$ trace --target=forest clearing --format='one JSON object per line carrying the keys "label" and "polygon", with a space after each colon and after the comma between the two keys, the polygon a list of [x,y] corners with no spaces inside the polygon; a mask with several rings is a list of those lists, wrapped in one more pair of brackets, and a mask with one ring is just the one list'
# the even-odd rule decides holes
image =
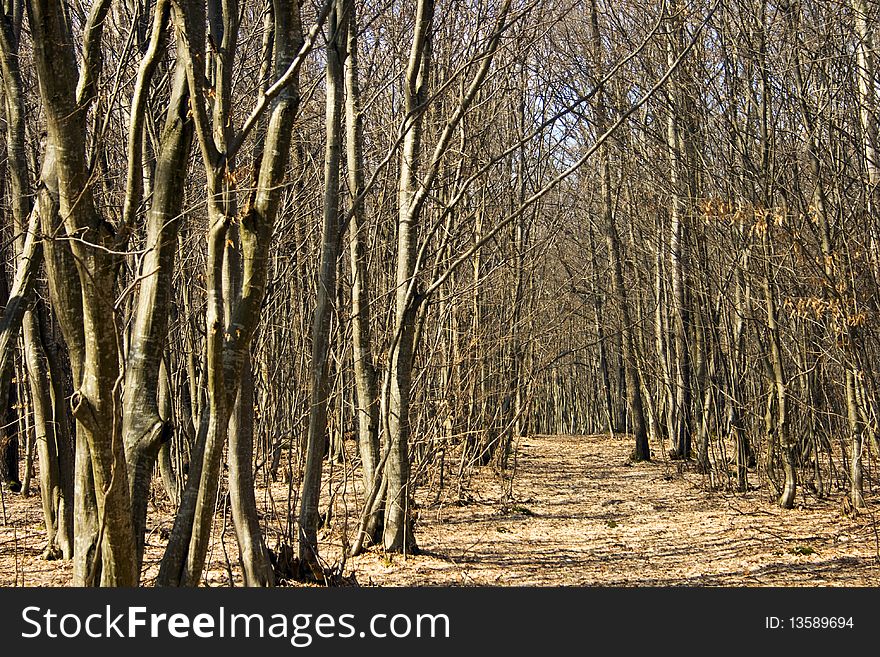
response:
{"label": "forest clearing", "polygon": [[[513,482],[504,481],[490,471],[477,474],[462,502],[446,499],[417,509],[421,554],[388,557],[375,550],[348,560],[344,570],[350,584],[364,586],[603,586],[626,587],[711,586],[876,586],[880,573],[880,546],[876,519],[870,514],[853,517],[842,513],[840,495],[822,500],[807,494],[792,511],[782,511],[762,489],[741,493],[708,490],[705,476],[682,470],[680,461],[631,463],[628,459],[629,441],[620,436],[533,436],[520,443]],[[8,509],[10,522],[0,528],[0,586],[69,586],[72,575],[69,562],[40,560],[46,533],[39,528],[40,511],[34,497],[12,499]],[[214,529],[205,583],[210,586],[229,586],[230,571],[235,585],[242,585],[236,542],[228,532],[223,536],[221,520]],[[146,584],[162,552],[154,522],[168,513],[152,513],[146,559]]]}

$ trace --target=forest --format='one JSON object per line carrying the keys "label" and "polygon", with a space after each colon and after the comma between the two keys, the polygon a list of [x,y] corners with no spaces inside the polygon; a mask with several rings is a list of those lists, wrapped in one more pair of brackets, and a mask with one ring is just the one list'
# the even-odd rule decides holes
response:
{"label": "forest", "polygon": [[[880,553],[874,513],[880,443],[880,213],[880,113],[875,0],[3,0],[0,21],[0,415],[0,584],[131,587],[411,584],[737,584],[843,583],[841,565],[869,584]],[[633,554],[649,554],[655,569],[630,564]],[[695,562],[672,577],[688,552]]]}

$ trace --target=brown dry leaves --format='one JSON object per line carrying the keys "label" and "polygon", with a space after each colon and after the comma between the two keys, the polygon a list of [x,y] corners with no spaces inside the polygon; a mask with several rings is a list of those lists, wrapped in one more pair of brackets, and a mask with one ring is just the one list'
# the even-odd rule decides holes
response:
{"label": "brown dry leaves", "polygon": [[[799,507],[789,512],[774,506],[763,489],[743,494],[705,491],[705,478],[671,463],[626,464],[630,439],[605,436],[538,436],[525,439],[519,447],[511,496],[502,503],[504,484],[488,470],[479,473],[469,487],[466,504],[455,504],[450,497],[419,509],[416,531],[423,555],[388,558],[374,551],[347,562],[361,584],[392,586],[458,585],[509,586],[871,586],[880,583],[877,527],[870,513],[851,519],[840,514],[840,499],[799,498]],[[70,563],[41,561],[43,536],[39,499],[6,494],[10,524],[0,527],[0,585],[62,586],[70,583]],[[220,541],[222,522],[219,515],[207,579],[210,585],[228,584],[227,562],[237,580],[237,552],[231,526]],[[154,509],[150,525],[155,531],[148,538],[148,583],[165,543],[160,528],[170,528],[170,517],[158,517]],[[322,550],[331,563],[334,555],[332,535]],[[868,496],[872,509],[878,497]]]}
{"label": "brown dry leaves", "polygon": [[872,586],[880,583],[877,537],[871,516],[850,519],[840,514],[840,499],[821,501],[809,497],[801,508],[786,512],[772,504],[763,490],[740,494],[705,491],[703,476],[689,472],[679,474],[675,463],[625,464],[632,447],[628,439],[607,437],[535,436],[522,443],[511,503],[500,505],[501,485],[485,473],[474,485],[475,504],[422,509],[417,529],[420,545],[429,554],[406,558],[395,557],[390,564],[380,555],[366,555],[353,563],[361,580],[387,585],[689,586]]}

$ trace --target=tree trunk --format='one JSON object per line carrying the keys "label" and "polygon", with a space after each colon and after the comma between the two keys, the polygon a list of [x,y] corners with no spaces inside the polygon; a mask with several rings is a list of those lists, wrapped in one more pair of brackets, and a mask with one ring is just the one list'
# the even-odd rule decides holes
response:
{"label": "tree trunk", "polygon": [[770,360],[773,388],[770,396],[775,395],[775,422],[771,425],[772,439],[770,449],[774,443],[780,446],[782,452],[783,468],[785,479],[783,489],[778,501],[780,506],[788,509],[793,508],[797,489],[797,473],[795,457],[796,441],[790,436],[787,411],[788,392],[781,350],[776,304],[775,283],[770,276],[772,252],[768,235],[769,226],[763,236],[765,256],[764,295],[770,351]]}
{"label": "tree trunk", "polygon": [[[610,155],[607,145],[603,144],[600,150],[601,164],[602,208],[603,223],[609,256],[613,290],[620,310],[621,324],[620,328],[627,400],[631,421],[631,429],[635,444],[632,455],[633,461],[647,461],[651,459],[641,391],[630,310],[623,274],[622,247],[614,216],[611,183]],[[596,1],[591,0],[591,21],[592,45],[597,63],[597,75],[601,78],[604,67],[601,58],[602,49]],[[597,132],[602,135],[608,128],[609,123],[604,103],[604,95],[601,90],[596,97],[594,110],[597,117]]]}
{"label": "tree trunk", "polygon": [[[675,389],[673,413],[673,451],[676,458],[689,459],[691,455],[691,400],[692,396],[690,350],[688,339],[690,325],[686,296],[687,240],[685,232],[684,217],[685,208],[683,187],[685,183],[682,164],[683,152],[683,143],[679,121],[678,95],[673,84],[669,93],[670,101],[667,122],[667,147],[670,163],[670,186],[672,191],[671,222],[669,247],[672,301],[674,318],[673,337],[673,364]],[[681,27],[676,27],[668,42],[667,51],[667,62],[671,65],[676,56],[675,47]]]}
{"label": "tree trunk", "polygon": [[394,331],[389,351],[388,370],[382,396],[384,417],[389,445],[389,456],[386,468],[387,484],[383,541],[386,552],[416,552],[409,513],[409,456],[408,451],[410,426],[409,403],[416,318],[420,301],[418,297],[415,264],[418,242],[418,219],[422,205],[414,205],[417,187],[423,125],[423,106],[426,101],[431,57],[434,8],[434,0],[419,0],[416,11],[415,26],[405,84],[406,131],[403,143],[398,184],[398,228]]}
{"label": "tree trunk", "polygon": [[324,182],[323,227],[316,307],[312,330],[312,350],[310,372],[310,408],[306,462],[301,492],[299,551],[300,562],[305,574],[323,573],[318,560],[317,533],[320,521],[319,504],[323,460],[328,440],[328,409],[330,401],[329,362],[331,340],[330,323],[337,286],[336,277],[341,242],[340,197],[339,191],[342,148],[342,118],[344,85],[343,66],[346,43],[347,18],[342,0],[336,0],[330,15],[326,73],[326,130]]}
{"label": "tree trunk", "polygon": [[160,416],[158,402],[160,369],[167,333],[168,319],[172,296],[172,278],[177,248],[177,232],[181,218],[184,178],[180,172],[185,169],[192,141],[192,122],[186,117],[189,96],[183,66],[178,66],[175,73],[171,100],[160,142],[154,177],[154,192],[147,215],[146,249],[139,274],[141,281],[133,320],[125,373],[125,396],[123,404],[123,433],[132,503],[131,520],[137,548],[137,569],[140,573],[144,547],[144,534],[152,472],[162,443],[168,441],[173,431],[168,419]]}
{"label": "tree trunk", "polygon": [[254,384],[251,360],[249,356],[242,367],[242,378],[229,427],[229,489],[233,523],[239,547],[240,559],[245,587],[265,587],[274,585],[274,573],[267,548],[263,539],[257,514],[253,468],[254,426]]}
{"label": "tree trunk", "polygon": [[[347,171],[351,208],[351,219],[348,227],[351,270],[351,313],[355,386],[357,399],[358,441],[365,495],[369,496],[375,479],[379,455],[379,397],[378,382],[372,349],[371,301],[365,239],[367,214],[363,195],[365,191],[363,160],[363,119],[361,114],[358,60],[358,27],[355,2],[347,2],[350,21],[347,32],[347,56],[345,70],[346,98],[345,106]],[[378,543],[381,515],[371,513],[366,530],[367,544]]]}

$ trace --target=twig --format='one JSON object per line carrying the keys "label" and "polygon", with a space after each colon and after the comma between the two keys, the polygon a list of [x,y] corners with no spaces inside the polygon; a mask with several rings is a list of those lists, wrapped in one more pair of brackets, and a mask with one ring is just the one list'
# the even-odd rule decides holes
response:
{"label": "twig", "polygon": [[728,503],[728,508],[733,510],[742,515],[748,516],[756,514],[761,513],[775,517],[777,516],[777,514],[763,509],[757,509],[751,512],[746,512],[741,510],[736,507],[731,503]]}
{"label": "twig", "polygon": [[375,471],[370,494],[367,496],[355,539],[350,552],[350,556],[357,556],[362,552],[363,546],[363,542],[366,537],[368,524],[372,515],[373,506],[380,491],[384,478],[384,469],[391,451],[391,445],[389,440],[381,460]]}
{"label": "twig", "polygon": [[875,540],[875,559],[878,564],[880,564],[880,534],[878,534],[877,524],[875,516],[873,510],[868,509],[868,513],[870,514],[872,522],[872,529],[874,534]]}
{"label": "twig", "polygon": [[222,515],[223,519],[223,524],[221,529],[220,540],[223,551],[229,579],[229,586],[234,588],[234,581],[233,572],[227,549],[225,543],[225,536],[227,529],[227,513],[229,496],[224,494]]}
{"label": "twig", "polygon": [[[14,556],[14,586],[19,586],[18,577],[19,579],[18,545],[17,534],[17,524],[13,523]],[[24,583],[22,575],[22,586]]]}
{"label": "twig", "polygon": [[0,482],[0,507],[2,507],[3,524],[5,527],[8,523],[5,501],[5,494],[4,489],[3,482]]}
{"label": "twig", "polygon": [[223,534],[225,531],[226,515],[226,511],[225,507],[226,499],[219,485],[218,485],[213,514],[211,520],[209,546],[200,578],[201,581],[206,587],[211,585],[208,580],[209,570],[209,564],[212,562],[216,546],[215,529],[217,512],[223,503],[223,525],[221,529],[220,540],[225,552],[225,544],[223,541]]}

